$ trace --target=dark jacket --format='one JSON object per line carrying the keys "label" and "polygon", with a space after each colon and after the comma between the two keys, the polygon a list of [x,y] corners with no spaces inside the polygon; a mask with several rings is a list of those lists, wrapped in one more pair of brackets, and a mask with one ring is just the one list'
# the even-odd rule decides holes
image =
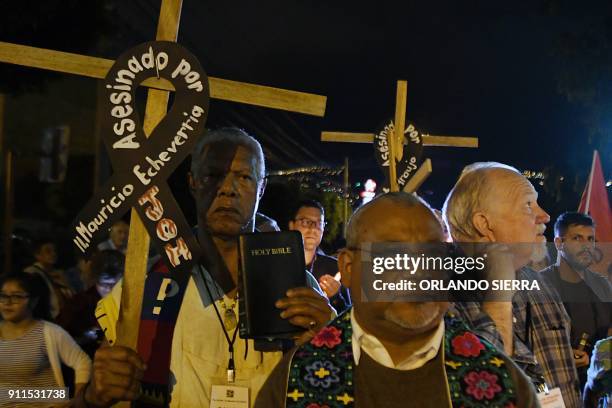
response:
{"label": "dark jacket", "polygon": [[[592,344],[596,341],[607,337],[608,328],[612,326],[612,284],[604,277],[587,269],[583,272],[583,278],[584,282],[589,289],[593,300],[592,305],[594,314],[595,324],[598,330],[594,338],[591,339]],[[545,279],[556,288],[560,295],[561,293],[562,284],[559,269],[555,264],[539,272]],[[564,304],[574,302],[583,302],[587,299],[576,299],[571,297],[571,294],[567,294],[562,300]],[[577,317],[570,316],[571,320]]]}
{"label": "dark jacket", "polygon": [[[319,247],[316,252],[313,261],[307,268],[318,281],[319,281],[322,276],[327,274],[333,277],[338,273],[338,267],[337,258],[326,255]],[[329,299],[331,304],[336,310],[339,315],[352,305],[349,289],[342,284],[337,294]]]}

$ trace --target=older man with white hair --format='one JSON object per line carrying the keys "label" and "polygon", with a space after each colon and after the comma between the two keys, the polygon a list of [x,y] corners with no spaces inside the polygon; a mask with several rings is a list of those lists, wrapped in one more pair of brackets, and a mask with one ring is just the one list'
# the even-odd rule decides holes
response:
{"label": "older man with white hair", "polygon": [[456,305],[459,311],[475,331],[511,356],[526,372],[542,390],[548,387],[560,389],[566,407],[581,407],[580,395],[572,351],[569,340],[570,320],[556,291],[539,277],[537,273],[526,267],[539,245],[545,245],[545,225],[551,218],[537,203],[538,194],[530,182],[514,168],[500,163],[488,162],[468,165],[446,199],[443,210],[445,219],[455,242],[494,244],[490,247],[505,248],[513,254],[513,262],[509,267],[511,278],[538,282],[539,291],[517,291],[510,302],[493,301],[486,293],[482,302],[461,302]]}
{"label": "older man with white hair", "polygon": [[[141,356],[131,349],[117,345],[102,347],[96,352],[92,380],[74,404],[78,407],[97,407],[110,406],[119,401],[136,400],[141,396],[141,383],[154,386],[156,403],[140,401],[139,406],[202,407],[221,406],[228,390],[247,403],[232,402],[241,406],[252,406],[252,402],[263,384],[283,355],[280,350],[261,352],[255,350],[256,345],[252,339],[238,339],[237,311],[238,241],[239,234],[253,232],[255,215],[265,188],[265,161],[261,145],[244,131],[234,128],[224,128],[208,132],[198,143],[192,155],[192,167],[188,179],[197,212],[197,234],[199,242],[207,256],[199,267],[193,268],[183,299],[176,307],[176,322],[168,319],[155,325],[162,327],[155,335],[155,349],[146,367]],[[334,312],[313,276],[305,271],[307,287],[291,288],[285,297],[276,302],[281,317],[305,329],[296,342],[308,342],[328,321]],[[110,344],[116,340],[116,321],[121,305],[121,285],[117,284],[110,295],[99,302],[96,314]],[[223,279],[229,279],[234,287],[225,291],[221,283]],[[154,273],[168,275],[161,269],[148,272],[151,277]],[[166,352],[162,345],[170,346]],[[164,337],[163,332],[173,335]]]}

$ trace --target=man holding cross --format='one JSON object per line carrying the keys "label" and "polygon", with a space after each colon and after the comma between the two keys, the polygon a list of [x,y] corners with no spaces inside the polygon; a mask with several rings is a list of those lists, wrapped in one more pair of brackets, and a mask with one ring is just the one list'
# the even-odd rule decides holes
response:
{"label": "man holding cross", "polygon": [[[235,288],[225,293],[219,283],[228,276],[236,283],[238,268],[238,253],[237,238],[240,233],[253,231],[253,219],[265,187],[265,167],[263,153],[257,141],[239,129],[223,129],[211,132],[200,140],[192,156],[192,171],[189,176],[189,185],[196,204],[198,219],[197,235],[206,257],[206,268],[194,268],[180,309],[173,336],[170,369],[170,406],[210,406],[214,386],[228,384],[227,371],[232,364],[235,371],[235,386],[248,388],[252,403],[267,377],[282,356],[281,352],[261,352],[255,350],[253,342],[236,338],[236,322],[227,318],[229,310],[237,310]],[[108,406],[120,400],[134,400],[139,398],[140,380],[156,373],[150,373],[137,352],[125,347],[102,347],[95,356],[92,380],[80,400],[91,406]],[[333,316],[333,310],[310,274],[311,288],[294,288],[276,303],[282,317],[308,330],[295,341],[302,343],[310,339]],[[115,322],[108,317],[118,315],[121,285],[117,285],[112,294],[100,303],[97,313],[110,343],[114,344]]]}

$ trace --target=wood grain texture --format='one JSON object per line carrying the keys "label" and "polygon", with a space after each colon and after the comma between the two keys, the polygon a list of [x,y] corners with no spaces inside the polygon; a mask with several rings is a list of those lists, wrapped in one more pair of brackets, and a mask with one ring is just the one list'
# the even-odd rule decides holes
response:
{"label": "wood grain texture", "polygon": [[264,107],[300,113],[321,117],[325,116],[326,102],[327,98],[324,96],[296,91],[287,90],[283,89],[228,80],[224,79],[209,77],[211,97],[224,100],[249,104]]}
{"label": "wood grain texture", "polygon": [[395,157],[398,162],[402,159],[403,153],[403,149],[401,148],[404,142],[404,135],[407,100],[407,82],[401,80],[397,81],[396,98],[395,118],[394,122],[395,126],[395,130],[394,134],[395,138]]}
{"label": "wood grain texture", "polygon": [[[135,209],[132,209],[125,270],[123,278],[123,287],[117,327],[117,344],[137,350],[137,346],[145,283],[147,262],[149,250],[150,238],[143,223]],[[168,91],[150,89],[147,98],[143,128],[145,134],[147,138],[167,113]],[[175,40],[178,30],[178,21],[176,17],[176,8],[180,9],[182,0],[163,0],[160,12],[159,25],[165,28],[158,28],[158,33],[174,33],[174,38],[165,38],[165,40]]]}
{"label": "wood grain texture", "polygon": [[[474,148],[478,148],[478,138],[473,137],[438,136],[423,134],[423,146],[430,146],[457,147]],[[321,133],[321,141],[326,142],[366,143],[372,143],[374,139],[374,133],[333,132],[325,131]]]}
{"label": "wood grain texture", "polygon": [[437,136],[424,134],[423,137],[424,146],[433,146],[454,147],[477,148],[479,147],[479,139],[475,137],[444,136]]}
{"label": "wood grain texture", "polygon": [[410,193],[417,191],[418,189],[424,182],[429,176],[432,172],[432,163],[430,159],[426,159],[422,164],[417,170],[413,177],[408,180],[402,191]]}
{"label": "wood grain texture", "polygon": [[[121,305],[117,327],[117,344],[136,350],[144,290],[147,262],[149,250],[150,238],[143,223],[136,211],[132,208],[130,228],[126,258],[126,264],[123,282],[123,287]],[[147,138],[166,114],[169,92],[151,89],[148,92],[143,129]]]}
{"label": "wood grain texture", "polygon": [[[147,268],[150,240],[148,233],[136,210],[132,208],[125,269],[123,280],[123,287],[117,327],[117,344],[137,350],[139,330]],[[153,89],[149,89],[146,104],[143,125],[143,130],[147,139],[166,114],[169,95],[168,91]],[[157,40],[176,41],[178,33],[179,20],[182,0],[162,0],[157,33]],[[127,408],[132,404],[127,402],[121,402],[114,407]]]}
{"label": "wood grain texture", "polygon": [[[224,100],[322,117],[325,113],[327,99],[325,96],[223,79],[213,77],[209,77],[210,92],[211,98]],[[33,47],[0,42],[0,62],[66,73],[99,79],[104,78],[114,62],[113,60]],[[170,91],[175,90],[169,82],[162,79],[151,78],[144,81],[141,85],[147,87]]]}

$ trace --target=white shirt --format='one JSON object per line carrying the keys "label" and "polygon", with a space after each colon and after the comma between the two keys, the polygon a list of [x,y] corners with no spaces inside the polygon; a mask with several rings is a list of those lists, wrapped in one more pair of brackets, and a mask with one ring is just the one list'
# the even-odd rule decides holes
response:
{"label": "white shirt", "polygon": [[[170,371],[170,380],[171,408],[209,407],[210,403],[212,385],[223,384],[227,374],[227,366],[229,358],[228,344],[213,306],[208,296],[202,279],[198,273],[193,273],[188,283],[178,316],[172,341]],[[260,352],[255,350],[253,340],[246,341],[237,336],[234,345],[236,385],[249,387],[250,406],[253,406],[257,395],[268,377],[283,356],[282,352]],[[112,345],[116,339],[115,325],[118,317],[121,300],[122,280],[115,285],[110,295],[99,301],[96,313],[100,325],[105,331],[105,335]],[[212,294],[223,292],[206,273]],[[311,275],[306,279],[310,286],[316,285],[316,281]],[[230,300],[224,295],[224,303],[231,304]],[[222,313],[219,299],[217,305]],[[321,294],[321,289],[317,286],[316,290]]]}
{"label": "white shirt", "polygon": [[421,367],[436,356],[441,346],[445,329],[443,318],[431,339],[413,354],[396,365],[391,358],[388,352],[382,343],[374,336],[364,331],[360,326],[354,316],[354,309],[351,309],[350,315],[353,332],[352,335],[352,348],[355,364],[358,366],[362,350],[368,354],[375,362],[389,368],[400,370],[413,370]]}
{"label": "white shirt", "polygon": [[[170,368],[171,372],[170,387],[171,399],[170,408],[206,407],[210,405],[212,384],[222,384],[227,375],[226,371],[229,358],[228,344],[212,304],[204,305],[194,278],[190,278],[175,327],[172,343]],[[282,352],[269,352],[263,353],[256,351],[252,340],[245,341],[237,336],[234,346],[236,377],[236,385],[250,387],[250,405],[252,406],[259,391],[267,378],[282,357]],[[96,315],[118,316],[122,289],[121,284],[117,284],[109,296],[99,303]],[[99,322],[103,328],[110,324],[113,330],[107,330],[106,334],[109,341],[114,342],[115,325],[116,321],[101,320]],[[230,302],[224,295],[224,301]],[[216,302],[220,310],[220,301]]]}
{"label": "white shirt", "polygon": [[56,292],[52,282],[50,278],[45,271],[43,266],[39,262],[35,262],[34,264],[27,267],[24,270],[25,273],[33,274],[37,274],[44,280],[47,285],[49,290],[50,302],[50,311],[51,317],[55,318],[60,314],[60,309],[59,300]]}

